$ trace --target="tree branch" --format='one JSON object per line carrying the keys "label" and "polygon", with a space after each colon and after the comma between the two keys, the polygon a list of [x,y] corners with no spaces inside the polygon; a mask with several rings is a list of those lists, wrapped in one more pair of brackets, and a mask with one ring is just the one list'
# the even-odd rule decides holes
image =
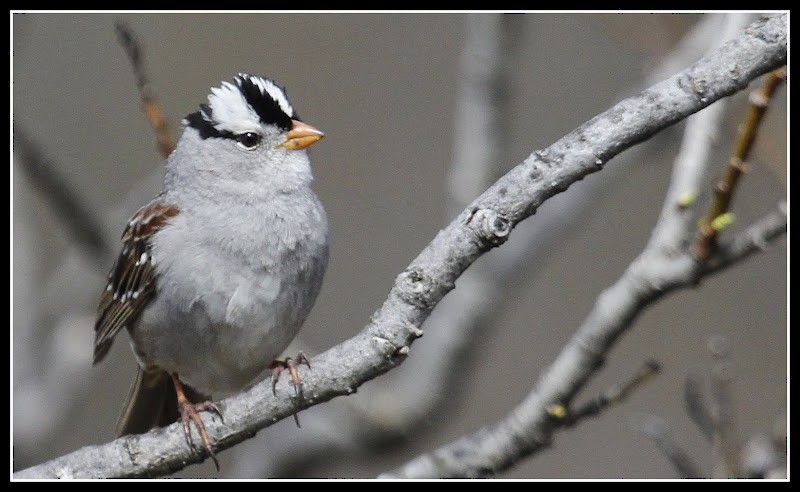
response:
{"label": "tree branch", "polygon": [[142,109],[156,136],[160,154],[166,159],[172,152],[176,144],[155,93],[150,84],[148,76],[144,66],[141,44],[132,29],[123,20],[118,20],[115,24],[118,40],[128,57],[136,80],[136,85],[140,95]]}
{"label": "tree branch", "polygon": [[[548,410],[561,405],[568,406],[570,400],[602,363],[603,358],[614,342],[644,307],[676,287],[694,285],[699,277],[713,271],[727,257],[724,253],[716,258],[716,265],[706,269],[693,262],[691,255],[680,251],[689,233],[690,216],[685,207],[681,207],[679,197],[689,191],[697,190],[704,173],[709,133],[716,125],[722,110],[713,110],[697,116],[687,129],[687,138],[678,157],[661,216],[643,253],[636,259],[618,282],[600,295],[594,308],[572,339],[524,402],[503,421],[413,460],[394,472],[386,474],[382,478],[459,477],[485,476],[507,468],[521,458],[548,446],[557,424]],[[738,241],[752,235],[751,248],[764,241],[759,236],[765,231],[785,231],[785,211],[782,207],[764,220],[763,228],[750,229],[731,244],[731,249],[744,251]]]}
{"label": "tree branch", "polygon": [[684,388],[684,400],[687,413],[703,435],[711,442],[714,430],[713,427],[713,419],[710,411],[705,402],[702,379],[699,374],[692,372],[687,377]]}
{"label": "tree branch", "polygon": [[[368,393],[338,400],[336,405],[329,405],[324,412],[306,412],[302,438],[289,426],[280,427],[292,435],[271,435],[257,444],[261,452],[255,455],[246,445],[238,447],[235,469],[228,476],[291,476],[293,466],[307,466],[316,459],[330,460],[335,453],[366,453],[402,439],[423,423],[429,425],[459,401],[466,386],[456,383],[469,376],[477,366],[474,362],[480,341],[485,339],[495,313],[502,308],[510,273],[519,271],[539,249],[518,229],[512,241],[520,246],[502,248],[484,261],[471,267],[458,280],[458,288],[449,294],[424,323],[425,343],[420,345],[413,359],[368,388]],[[524,16],[512,14],[469,14],[464,17],[465,30],[454,115],[453,155],[444,184],[445,216],[454,217],[495,180],[509,134],[506,116],[511,109],[509,93],[512,80],[519,64],[522,31],[526,24]],[[425,384],[419,384],[419,374],[425,374]],[[480,329],[484,336],[475,336]]]}
{"label": "tree branch", "polygon": [[787,227],[785,207],[780,208],[736,236],[736,240],[720,248],[721,258],[697,269],[697,264],[689,252],[676,257],[657,257],[647,250],[635,260],[619,281],[600,295],[591,313],[554,362],[544,373],[526,399],[503,420],[424,455],[418,457],[394,471],[378,478],[471,478],[492,475],[509,467],[521,459],[549,446],[554,432],[559,426],[549,410],[556,405],[568,406],[570,401],[602,364],[605,355],[621,335],[644,308],[665,294],[681,287],[694,287],[698,278],[709,275],[760,250],[760,245],[785,233]]}
{"label": "tree branch", "polygon": [[[499,180],[438,234],[397,279],[385,302],[360,334],[314,358],[311,370],[302,369],[306,399],[301,405],[308,406],[354,392],[359,385],[397,366],[408,356],[411,343],[422,334],[420,326],[444,295],[452,289],[456,278],[482,254],[505,241],[515,225],[535,212],[544,201],[589,174],[601,170],[606,162],[617,154],[719,99],[743,89],[753,78],[786,63],[787,19],[785,13],[758,21],[736,38],[682,72],[597,116],[546,149],[536,152]],[[60,458],[16,473],[14,478],[51,477],[152,476],[172,471],[203,458],[187,447],[180,425],[174,425],[139,436],[128,436],[104,445],[87,447]],[[271,395],[270,383],[266,381],[241,394],[219,403],[226,420],[224,424],[215,419],[206,422],[209,434],[219,450],[225,449],[251,436],[260,429],[292,414],[296,408],[287,382],[278,398]],[[615,338],[607,335],[603,339],[591,340],[582,337],[566,348],[581,358],[593,356],[583,348],[586,342],[599,347]],[[691,265],[691,258],[677,258],[667,271],[680,273],[680,259]],[[563,390],[549,387],[545,388],[561,397],[568,396],[575,388]],[[552,402],[566,400],[545,398]]]}
{"label": "tree branch", "polygon": [[35,187],[39,189],[75,241],[81,246],[84,253],[90,257],[111,258],[113,249],[102,233],[102,228],[96,219],[96,215],[91,212],[67,183],[66,179],[58,172],[59,168],[43,155],[38,144],[34,142],[27,132],[16,124],[14,128],[13,150],[18,157],[17,161]]}
{"label": "tree branch", "polygon": [[785,67],[772,71],[767,77],[760,90],[752,93],[750,97],[750,109],[744,122],[740,127],[737,135],[736,144],[725,171],[724,177],[717,182],[714,187],[714,199],[706,216],[700,223],[694,247],[695,254],[699,261],[704,261],[709,255],[714,246],[718,233],[724,226],[716,224],[717,220],[728,212],[739,177],[744,173],[748,157],[755,141],[759,126],[773,96],[778,87],[786,78],[787,73]]}
{"label": "tree branch", "polygon": [[[564,425],[573,426],[583,419],[589,417],[598,415],[608,407],[613,404],[619,403],[623,401],[634,391],[643,384],[655,377],[660,370],[660,366],[656,360],[648,360],[643,365],[629,380],[618,383],[608,389],[602,393],[569,412],[563,419]],[[554,416],[552,411],[549,412]]]}
{"label": "tree branch", "polygon": [[733,402],[731,385],[732,377],[731,359],[730,354],[731,350],[730,341],[722,336],[714,336],[709,342],[708,349],[712,358],[711,379],[712,413],[714,428],[713,439],[715,454],[714,478],[740,478],[740,445],[735,423],[735,410]]}

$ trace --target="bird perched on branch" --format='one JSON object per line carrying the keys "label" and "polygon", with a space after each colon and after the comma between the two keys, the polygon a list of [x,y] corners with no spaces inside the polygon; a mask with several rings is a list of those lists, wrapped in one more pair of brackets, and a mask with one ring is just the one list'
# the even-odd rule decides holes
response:
{"label": "bird perched on branch", "polygon": [[199,411],[218,411],[207,395],[242,390],[268,368],[273,368],[273,388],[281,369],[287,366],[297,389],[300,381],[295,366],[299,360],[275,360],[294,338],[318,296],[328,261],[328,224],[323,206],[311,188],[312,172],[306,148],[323,138],[323,133],[301,121],[282,87],[263,77],[243,74],[212,89],[206,104],[183,120],[184,132],[167,161],[163,192],[133,215],[122,234],[122,249],[108,276],[108,282],[100,300],[95,327],[94,364],[103,360],[120,328],[127,327],[139,368],[116,429],[118,435],[147,432],[151,427],[167,425],[180,419],[191,442],[190,422],[194,424],[207,452],[218,466]]}

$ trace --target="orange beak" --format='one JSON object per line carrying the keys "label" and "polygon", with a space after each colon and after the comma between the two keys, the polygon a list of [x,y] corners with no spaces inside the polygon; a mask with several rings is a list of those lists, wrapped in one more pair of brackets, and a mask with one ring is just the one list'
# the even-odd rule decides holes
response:
{"label": "orange beak", "polygon": [[306,148],[315,143],[324,137],[324,133],[305,123],[296,120],[292,120],[293,125],[291,129],[286,135],[286,140],[278,145],[289,150],[297,150]]}

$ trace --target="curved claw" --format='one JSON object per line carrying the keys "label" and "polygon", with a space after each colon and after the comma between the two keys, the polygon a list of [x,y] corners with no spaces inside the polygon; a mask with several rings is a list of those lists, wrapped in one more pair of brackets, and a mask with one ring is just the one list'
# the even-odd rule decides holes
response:
{"label": "curved claw", "polygon": [[[299,352],[296,359],[288,357],[284,360],[275,360],[269,366],[272,370],[272,387],[273,395],[277,397],[276,386],[283,369],[287,369],[291,377],[292,384],[295,390],[295,401],[296,407],[300,406],[303,396],[302,381],[297,370],[298,363],[307,365],[311,369],[310,362],[303,352]],[[297,414],[298,407],[293,417],[298,428],[301,427],[299,421]]]}
{"label": "curved claw", "polygon": [[183,426],[184,434],[190,447],[195,448],[191,432],[190,423],[193,423],[202,441],[202,446],[215,465],[218,472],[220,467],[209,438],[203,421],[200,412],[205,411],[210,411],[216,414],[222,419],[222,415],[218,407],[213,403],[208,401],[195,404],[189,401],[185,393],[184,387],[177,374],[173,372],[172,377],[176,389],[178,408],[180,413]]}

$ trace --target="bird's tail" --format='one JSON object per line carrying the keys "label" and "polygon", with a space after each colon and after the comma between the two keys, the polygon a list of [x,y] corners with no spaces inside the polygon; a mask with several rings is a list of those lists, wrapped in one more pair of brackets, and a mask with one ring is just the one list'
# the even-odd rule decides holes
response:
{"label": "bird's tail", "polygon": [[[180,416],[178,408],[176,390],[170,374],[160,369],[145,371],[138,367],[136,378],[132,385],[116,427],[116,436],[145,433],[154,427],[162,427],[174,423]],[[184,385],[185,392],[190,401],[195,402],[208,400],[209,398]]]}

